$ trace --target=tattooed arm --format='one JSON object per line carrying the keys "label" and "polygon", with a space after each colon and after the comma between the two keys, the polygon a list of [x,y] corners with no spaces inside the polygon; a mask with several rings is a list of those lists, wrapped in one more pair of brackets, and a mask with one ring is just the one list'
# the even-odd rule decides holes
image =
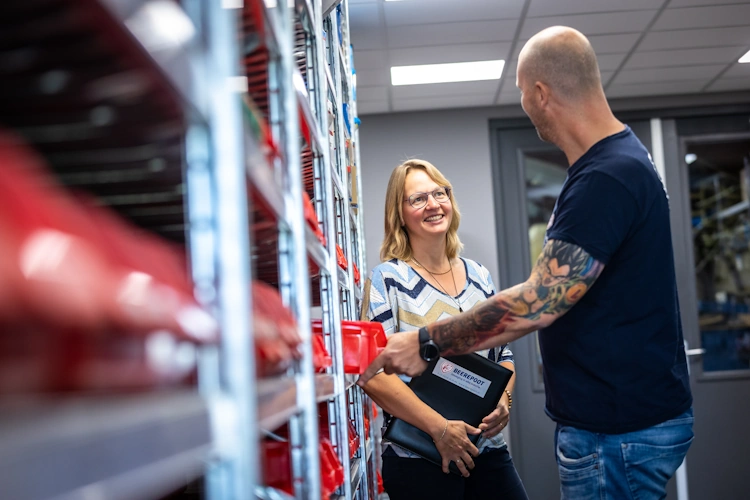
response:
{"label": "tattooed arm", "polygon": [[548,326],[565,313],[583,297],[605,267],[580,247],[557,240],[550,240],[546,245],[527,281],[497,294],[491,299],[464,314],[436,324],[430,328],[431,335],[443,353],[447,355],[465,353],[509,342],[535,330]]}
{"label": "tattooed arm", "polygon": [[[429,326],[430,335],[444,355],[462,354],[507,343],[531,332],[548,326],[574,306],[585,294],[602,272],[604,265],[592,257],[584,250],[576,245],[557,240],[549,240],[543,250],[526,282],[500,292],[485,302],[464,313]],[[387,373],[404,373],[412,376],[420,374],[427,365],[419,355],[417,332],[406,332],[390,338],[387,348],[368,368],[360,379],[363,384],[382,368]]]}

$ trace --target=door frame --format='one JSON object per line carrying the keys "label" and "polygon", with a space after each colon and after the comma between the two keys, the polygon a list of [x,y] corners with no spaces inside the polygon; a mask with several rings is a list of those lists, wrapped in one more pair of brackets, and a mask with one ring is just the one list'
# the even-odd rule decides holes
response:
{"label": "door frame", "polygon": [[[662,121],[664,136],[665,172],[667,188],[670,198],[670,216],[672,228],[674,256],[676,269],[694,269],[695,264],[692,234],[689,175],[689,167],[684,161],[688,143],[698,143],[737,139],[750,139],[750,131],[697,134],[678,136],[676,120],[670,119]],[[698,300],[694,273],[676,272],[678,293],[683,331],[683,335],[691,349],[702,347],[698,315]],[[750,378],[750,371],[728,371],[704,373],[699,355],[693,359],[688,358],[694,382],[712,381]]]}

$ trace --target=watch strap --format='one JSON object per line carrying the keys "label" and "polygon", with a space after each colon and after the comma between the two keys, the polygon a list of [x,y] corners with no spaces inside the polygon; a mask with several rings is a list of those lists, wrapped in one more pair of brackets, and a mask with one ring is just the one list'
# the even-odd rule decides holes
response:
{"label": "watch strap", "polygon": [[422,326],[418,331],[418,335],[420,346],[423,345],[430,340],[430,336],[428,330],[426,326]]}

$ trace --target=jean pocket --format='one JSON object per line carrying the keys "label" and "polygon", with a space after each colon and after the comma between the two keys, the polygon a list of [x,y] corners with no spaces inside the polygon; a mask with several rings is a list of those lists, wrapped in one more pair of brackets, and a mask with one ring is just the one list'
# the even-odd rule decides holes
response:
{"label": "jean pocket", "polygon": [[597,475],[598,465],[598,455],[596,451],[595,443],[590,442],[590,435],[587,433],[579,436],[575,433],[561,432],[558,436],[556,453],[561,479],[578,479]]}
{"label": "jean pocket", "polygon": [[691,435],[687,440],[668,445],[660,445],[644,443],[622,443],[622,454],[626,466],[637,466],[655,460],[667,460],[671,457],[679,457],[679,465],[686,454],[693,440]]}
{"label": "jean pocket", "polygon": [[564,453],[558,448],[557,453],[557,460],[560,473],[561,479],[577,479],[594,476],[598,475],[598,455],[595,453],[579,458],[574,458],[566,457]]}
{"label": "jean pocket", "polygon": [[625,465],[627,479],[632,495],[636,499],[666,498],[666,485],[682,462],[693,440],[693,436],[691,435],[687,439],[671,445],[639,443],[622,443],[622,454]]}

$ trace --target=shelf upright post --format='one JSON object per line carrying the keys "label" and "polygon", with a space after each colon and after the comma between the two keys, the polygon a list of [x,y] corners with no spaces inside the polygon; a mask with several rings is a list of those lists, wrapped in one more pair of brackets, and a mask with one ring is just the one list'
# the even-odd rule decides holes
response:
{"label": "shelf upright post", "polygon": [[[221,326],[221,341],[217,357],[208,352],[201,359],[200,386],[209,403],[214,433],[216,461],[208,465],[207,480],[208,498],[240,500],[251,498],[258,482],[259,432],[252,325],[250,320],[251,302],[250,238],[243,140],[243,126],[240,97],[232,88],[232,80],[240,74],[238,41],[236,34],[238,10],[226,2],[212,1],[203,3],[206,20],[206,51],[202,87],[208,94],[208,131],[193,127],[188,136],[188,152],[199,160],[205,146],[209,173],[202,161],[188,160],[187,168],[191,213],[200,215],[190,239],[193,256],[192,269],[202,280],[196,283],[198,298],[205,303],[213,303]],[[207,269],[213,264],[215,268],[215,289],[210,288]],[[205,224],[213,224],[213,234],[205,228]],[[213,219],[206,213],[212,209],[214,214]]]}
{"label": "shelf upright post", "polygon": [[[316,107],[318,111],[318,125],[325,140],[321,147],[319,163],[323,189],[321,193],[325,212],[324,221],[324,233],[327,239],[330,273],[326,276],[321,276],[321,286],[321,294],[326,293],[327,307],[323,309],[324,328],[329,332],[330,345],[333,362],[332,370],[335,376],[337,398],[329,402],[329,418],[334,422],[331,435],[344,471],[344,482],[341,489],[346,499],[351,497],[351,463],[348,444],[348,418],[341,325],[341,310],[336,252],[337,237],[335,204],[336,196],[332,176],[334,165],[330,154],[327,111],[328,92],[335,94],[335,89],[329,89],[324,66],[328,64],[325,52],[326,48],[322,38],[324,29],[322,7],[321,2],[313,2],[313,30],[311,34],[313,45]],[[325,299],[321,296],[321,306]]]}
{"label": "shelf upright post", "polygon": [[294,27],[292,10],[286,2],[281,1],[274,6],[282,33],[277,33],[279,47],[281,71],[280,86],[280,110],[283,115],[281,125],[287,185],[285,191],[286,214],[290,214],[287,224],[290,230],[281,232],[279,236],[279,258],[280,292],[297,319],[302,343],[300,347],[302,358],[296,365],[297,401],[300,412],[289,421],[291,455],[295,495],[300,500],[319,500],[321,492],[321,477],[315,377],[313,362],[310,305],[310,281],[303,209],[299,108],[294,82]]}
{"label": "shelf upright post", "polygon": [[[356,81],[353,68],[348,68],[351,72],[349,83],[349,103],[352,147],[354,151],[354,164],[356,183],[350,187],[356,191],[357,209],[355,215],[357,229],[355,233],[355,238],[352,244],[355,248],[352,258],[357,265],[359,271],[362,287],[367,278],[366,251],[364,240],[364,227],[361,166],[359,142],[359,126],[357,122],[358,115],[356,97]],[[374,485],[374,491],[377,496],[377,488],[376,479],[379,468],[380,446],[380,432],[376,425],[372,409],[372,404],[367,396],[362,393],[361,398],[363,414],[366,414],[370,421],[370,445],[372,449],[371,459],[367,460],[366,439],[363,445],[363,455],[368,464],[367,471],[369,475],[368,480],[368,485]],[[343,1],[342,6],[343,30],[343,44],[348,50],[352,50],[349,26],[349,11],[348,1]],[[361,303],[356,303],[355,311],[361,307]]]}

